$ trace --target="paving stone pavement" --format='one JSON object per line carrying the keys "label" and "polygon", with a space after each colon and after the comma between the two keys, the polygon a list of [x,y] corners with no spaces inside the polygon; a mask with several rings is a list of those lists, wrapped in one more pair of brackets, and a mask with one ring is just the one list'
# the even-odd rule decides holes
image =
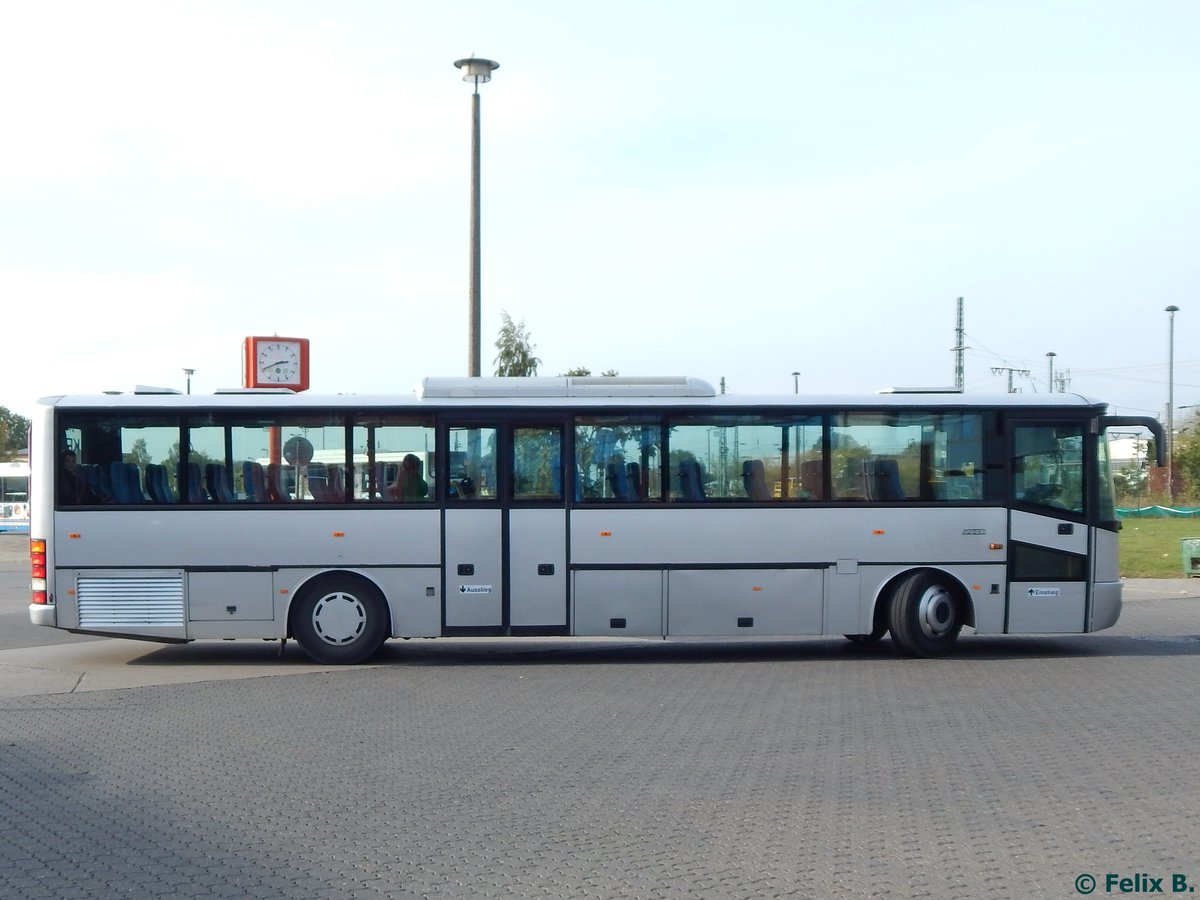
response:
{"label": "paving stone pavement", "polygon": [[[912,660],[834,640],[763,644],[456,640],[393,644],[372,668],[0,699],[0,896],[8,898],[214,897],[313,898],[497,897],[694,898],[807,897],[1077,897],[1076,878],[1111,873],[1200,880],[1200,601],[1167,597],[1131,605],[1122,632],[1061,638],[965,639],[950,660]],[[197,647],[153,649],[165,664]]]}

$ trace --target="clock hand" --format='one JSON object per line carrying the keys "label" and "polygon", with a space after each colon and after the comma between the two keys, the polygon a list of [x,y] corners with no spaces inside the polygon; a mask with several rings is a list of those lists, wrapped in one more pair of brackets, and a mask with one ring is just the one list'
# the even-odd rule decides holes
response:
{"label": "clock hand", "polygon": [[260,369],[268,369],[273,367],[282,365],[286,364],[289,360],[281,360],[260,366]]}

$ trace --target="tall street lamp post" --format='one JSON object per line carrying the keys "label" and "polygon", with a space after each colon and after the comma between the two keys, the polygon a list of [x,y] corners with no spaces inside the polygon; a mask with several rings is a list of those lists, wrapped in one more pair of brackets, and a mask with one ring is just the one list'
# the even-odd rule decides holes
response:
{"label": "tall street lamp post", "polygon": [[1049,392],[1054,393],[1054,358],[1057,354],[1053,351],[1045,353],[1048,359],[1048,376]]}
{"label": "tall street lamp post", "polygon": [[1169,499],[1173,506],[1175,496],[1175,488],[1173,474],[1174,414],[1174,403],[1173,399],[1174,385],[1174,324],[1175,314],[1180,308],[1175,305],[1169,305],[1164,309],[1169,315],[1168,386],[1167,417],[1166,429],[1167,445],[1167,485]]}
{"label": "tall street lamp post", "polygon": [[491,80],[492,73],[500,64],[491,60],[479,58],[466,58],[455,61],[454,65],[461,70],[463,80],[474,84],[472,98],[472,151],[470,233],[470,258],[469,343],[468,376],[477,377],[481,375],[481,337],[480,216],[480,101],[478,86]]}

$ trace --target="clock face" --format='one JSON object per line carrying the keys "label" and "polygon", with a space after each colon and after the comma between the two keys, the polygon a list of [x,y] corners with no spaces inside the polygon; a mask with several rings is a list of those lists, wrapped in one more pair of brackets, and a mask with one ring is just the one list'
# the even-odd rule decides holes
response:
{"label": "clock face", "polygon": [[267,341],[258,343],[255,365],[258,383],[270,383],[282,385],[291,385],[300,383],[300,347],[297,342],[281,341]]}
{"label": "clock face", "polygon": [[306,391],[309,386],[309,342],[307,338],[282,337],[276,335],[246,337],[243,342],[243,388],[284,388],[295,391]]}

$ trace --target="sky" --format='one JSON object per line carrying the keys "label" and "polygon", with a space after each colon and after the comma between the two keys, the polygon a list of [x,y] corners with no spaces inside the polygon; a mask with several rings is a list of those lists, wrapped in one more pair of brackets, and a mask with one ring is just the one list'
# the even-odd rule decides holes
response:
{"label": "sky", "polygon": [[467,374],[471,91],[452,62],[474,54],[500,62],[492,82],[481,86],[483,372],[491,375],[503,310],[527,327],[544,376],[580,367],[629,375],[697,375],[736,393],[852,393],[955,382],[956,298],[963,297],[965,386],[970,393],[1004,393],[1010,376],[1023,392],[1047,392],[1050,357],[1070,390],[1111,403],[1115,413],[1164,415],[1171,373],[1169,305],[1175,305],[1173,382],[1176,407],[1200,404],[1200,54],[1200,5],[1192,0],[945,2],[742,0],[736,3],[616,0],[597,5],[528,0],[434,4],[409,0],[114,0],[41,4],[0,0],[0,110],[0,405],[30,416],[39,396],[159,385],[203,393],[240,385],[242,338],[274,334],[311,339],[311,393],[409,393],[424,376]]}

